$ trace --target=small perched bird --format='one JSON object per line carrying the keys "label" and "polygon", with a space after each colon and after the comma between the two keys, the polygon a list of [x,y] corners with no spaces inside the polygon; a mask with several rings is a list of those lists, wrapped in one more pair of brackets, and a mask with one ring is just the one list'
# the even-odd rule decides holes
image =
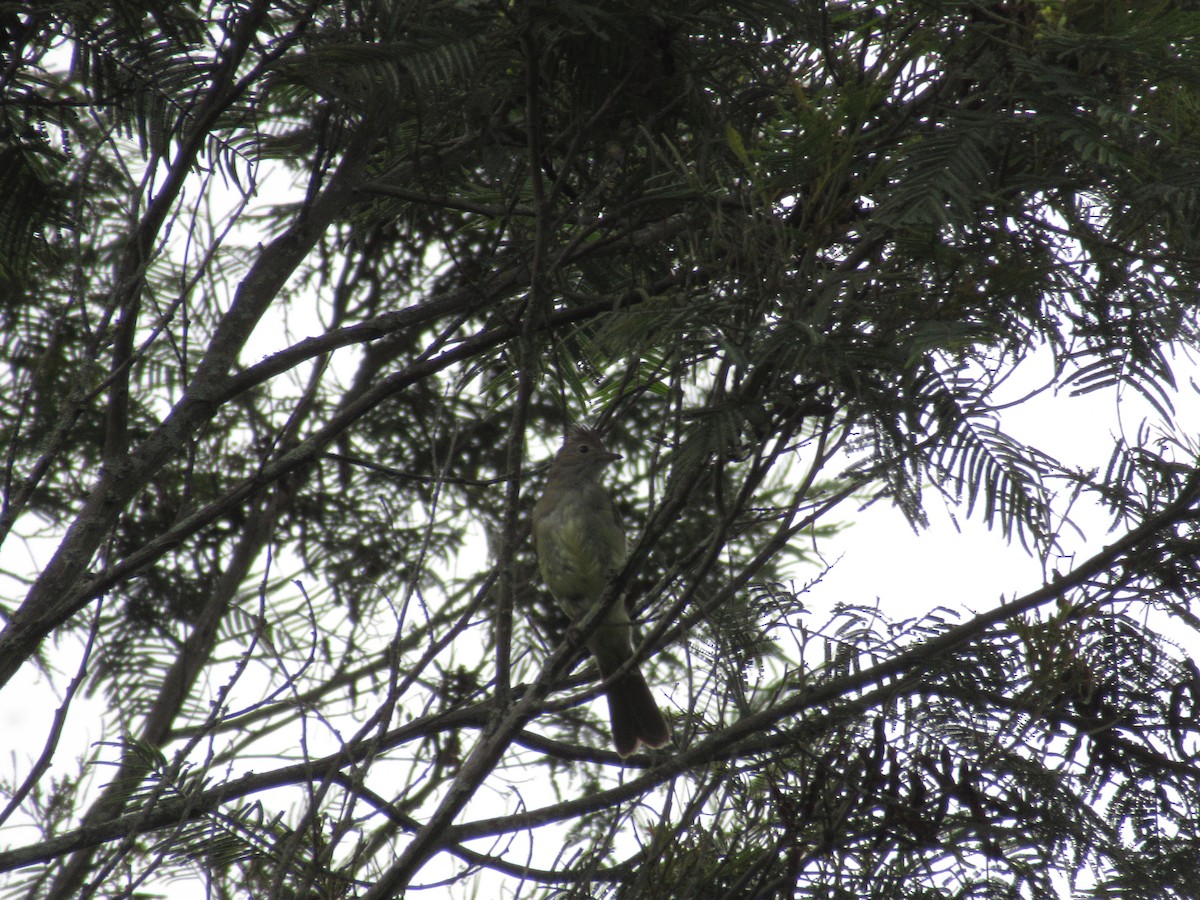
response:
{"label": "small perched bird", "polygon": [[[602,470],[622,455],[609,451],[595,431],[573,426],[553,461],[543,495],[534,506],[532,517],[532,531],[541,574],[552,595],[573,619],[581,619],[602,597],[609,582],[625,563],[625,534],[612,499],[598,481]],[[606,690],[614,744],[619,755],[627,758],[642,744],[657,749],[670,743],[670,730],[640,670],[631,666],[607,684]],[[619,597],[585,641],[606,681],[633,655],[631,619]]]}

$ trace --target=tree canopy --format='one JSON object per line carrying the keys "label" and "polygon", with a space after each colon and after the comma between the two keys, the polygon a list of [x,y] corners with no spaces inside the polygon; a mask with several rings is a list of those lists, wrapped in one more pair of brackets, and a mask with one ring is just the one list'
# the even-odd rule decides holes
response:
{"label": "tree canopy", "polygon": [[[404,895],[661,898],[1193,897],[1200,864],[1200,673],[1188,650],[1198,642],[1200,440],[1180,414],[1176,366],[1200,341],[1200,4],[1186,0],[926,0],[878,5],[851,0],[341,0],[337,3],[0,1],[0,450],[2,454],[0,704],[16,703],[36,672],[58,710],[45,731],[4,735],[12,760],[0,777],[0,864],[6,897],[118,898],[201,886],[207,897],[379,899]],[[639,658],[672,724],[673,746],[621,761],[609,745],[595,668],[537,576],[527,528],[549,456],[571,422],[596,426],[625,458],[607,477],[631,535],[629,560],[605,600],[628,603],[638,625]],[[949,504],[1043,561],[1047,579],[976,613],[934,596],[918,617],[890,617],[869,598],[823,595],[821,547],[870,502],[892,503],[919,529],[928,503]],[[1085,470],[1004,428],[1005,385],[1034,357],[1053,361],[1043,392],[1134,397],[1145,421],[1114,436],[1109,464]],[[1085,503],[1105,510],[1107,533],[1086,533],[1092,556],[1063,557]],[[78,758],[62,749],[92,697],[103,737]]]}

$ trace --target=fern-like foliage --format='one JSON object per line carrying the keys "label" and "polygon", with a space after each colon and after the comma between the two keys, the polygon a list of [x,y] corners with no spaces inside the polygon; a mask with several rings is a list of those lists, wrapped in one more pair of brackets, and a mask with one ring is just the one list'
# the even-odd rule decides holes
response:
{"label": "fern-like foliage", "polygon": [[[1200,341],[1194,286],[1200,279],[1200,19],[1192,4],[925,0],[894,5],[812,0],[569,0],[277,3],[0,2],[0,703],[44,683],[49,721],[27,728],[0,785],[1,869],[9,896],[71,900],[170,891],[173,879],[202,879],[214,896],[390,898],[445,877],[461,895],[903,898],[1052,896],[1066,885],[1111,896],[1188,897],[1195,865],[1196,637],[1198,459],[1186,370]],[[541,586],[526,525],[550,456],[568,424],[597,425],[623,459],[604,476],[628,530],[629,561],[612,586],[631,612],[640,667],[671,723],[674,745],[624,762],[610,752],[601,690],[564,613]],[[930,596],[927,610],[894,610],[894,580],[922,574],[853,563],[864,582],[839,584],[835,537],[880,500],[925,530],[937,502],[1023,546],[1052,576],[966,614],[955,597]],[[1109,398],[1118,412],[1111,458],[1057,459],[1038,431],[1015,431],[1009,410],[1025,395]]]}

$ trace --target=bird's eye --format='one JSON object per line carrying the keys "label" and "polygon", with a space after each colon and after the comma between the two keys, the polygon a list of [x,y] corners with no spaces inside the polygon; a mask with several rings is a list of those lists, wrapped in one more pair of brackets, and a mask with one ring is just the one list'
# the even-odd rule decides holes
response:
{"label": "bird's eye", "polygon": [[579,453],[585,454],[591,451],[588,445],[581,445],[579,448]]}

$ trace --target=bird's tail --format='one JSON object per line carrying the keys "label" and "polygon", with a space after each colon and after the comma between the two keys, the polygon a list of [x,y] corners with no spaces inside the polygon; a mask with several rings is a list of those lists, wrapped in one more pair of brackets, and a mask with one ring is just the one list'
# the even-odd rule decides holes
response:
{"label": "bird's tail", "polygon": [[613,739],[618,754],[623,758],[635,753],[640,743],[654,749],[666,746],[671,740],[669,727],[655,700],[645,679],[637,668],[633,668],[611,680],[606,689]]}

